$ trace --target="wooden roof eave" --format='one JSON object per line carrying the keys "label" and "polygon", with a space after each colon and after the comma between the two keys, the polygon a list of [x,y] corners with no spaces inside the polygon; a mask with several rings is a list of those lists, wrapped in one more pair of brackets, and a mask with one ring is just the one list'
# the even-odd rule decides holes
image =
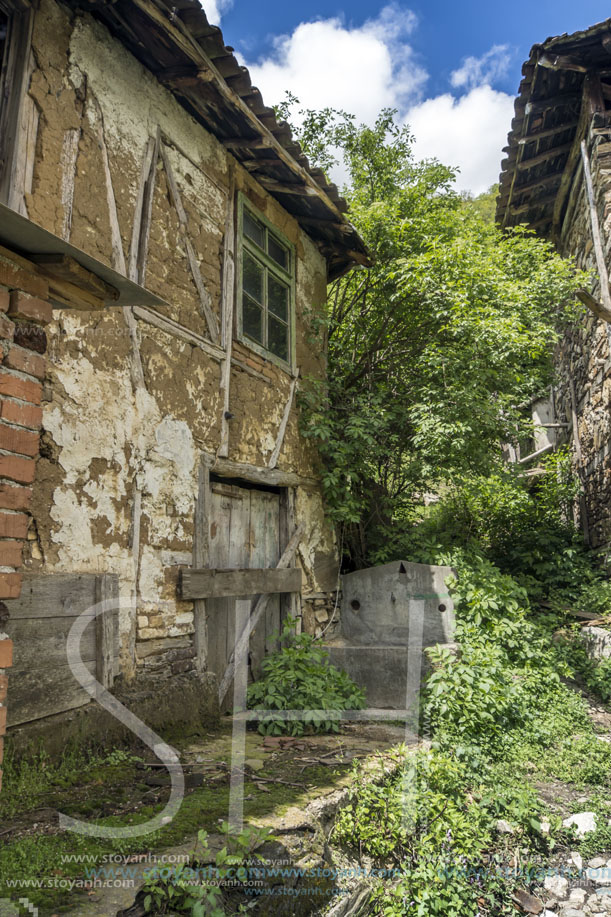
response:
{"label": "wooden roof eave", "polygon": [[[93,0],[73,0],[73,4],[99,17],[178,99],[193,116],[217,137],[236,158],[248,167],[254,162],[254,177],[302,226],[315,241],[333,249],[334,259],[329,259],[330,279],[354,264],[370,265],[370,257],[361,238],[345,217],[347,206],[334,185],[328,184],[321,170],[309,170],[306,158],[292,138],[288,125],[277,123],[273,110],[265,107],[258,90],[251,86],[248,71],[239,65],[223,44],[220,30],[210,25],[196,0],[173,0],[171,6],[163,0],[116,0],[111,4],[100,4]],[[257,160],[257,151],[266,154]],[[148,28],[141,28],[144,19]]]}
{"label": "wooden roof eave", "polygon": [[[504,226],[518,223],[518,213],[533,228],[547,227],[553,236],[558,238],[579,160],[579,144],[587,132],[607,132],[611,125],[611,112],[605,111],[604,90],[600,82],[600,75],[611,76],[611,19],[578,33],[555,37],[533,47],[529,58],[522,67],[524,75],[515,104],[515,111],[499,181],[500,188],[497,203],[497,218]],[[549,172],[556,172],[562,157],[566,157],[557,192],[535,197],[542,179],[547,178]],[[540,72],[549,72],[550,76],[538,82]],[[580,104],[578,119],[574,110],[577,100]],[[525,201],[517,196],[521,192],[531,198]],[[520,186],[523,175],[527,180]]]}

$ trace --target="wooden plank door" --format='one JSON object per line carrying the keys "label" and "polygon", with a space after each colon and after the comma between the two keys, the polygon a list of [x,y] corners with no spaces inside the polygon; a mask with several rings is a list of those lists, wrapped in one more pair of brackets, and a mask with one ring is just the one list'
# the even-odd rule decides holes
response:
{"label": "wooden plank door", "polygon": [[[211,485],[209,567],[219,569],[276,567],[280,554],[280,493],[213,481]],[[208,627],[208,664],[211,671],[222,677],[235,644],[235,597],[206,599]],[[250,669],[254,677],[258,677],[266,648],[271,648],[272,634],[280,628],[281,596],[272,596],[265,615],[251,638],[250,651]],[[231,691],[226,699],[231,705]]]}

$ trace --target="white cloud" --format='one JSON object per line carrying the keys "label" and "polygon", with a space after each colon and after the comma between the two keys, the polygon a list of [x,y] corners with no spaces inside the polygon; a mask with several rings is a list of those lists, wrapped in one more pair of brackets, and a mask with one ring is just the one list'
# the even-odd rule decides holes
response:
{"label": "white cloud", "polygon": [[416,20],[412,12],[392,3],[383,9],[378,17],[355,28],[348,27],[338,18],[300,23],[291,35],[277,38],[271,58],[255,64],[248,64],[253,83],[259,87],[268,105],[281,102],[287,89],[297,96],[304,107],[316,109],[331,105],[355,114],[360,121],[371,122],[384,106],[402,107],[418,93],[427,77],[426,73],[416,62],[411,47],[404,40],[414,28]]}
{"label": "white cloud", "polygon": [[494,45],[491,49],[479,58],[472,56],[465,58],[461,66],[451,74],[451,85],[456,88],[463,88],[469,90],[484,85],[491,85],[500,78],[506,75],[512,58],[508,45]]}
{"label": "white cloud", "polygon": [[204,0],[201,4],[210,23],[216,25],[220,24],[223,13],[232,6],[234,0]]}
{"label": "white cloud", "polygon": [[[300,23],[291,34],[277,37],[270,56],[255,63],[246,61],[254,85],[259,86],[267,105],[282,102],[287,89],[300,100],[303,107],[317,109],[329,106],[346,110],[365,123],[372,123],[383,107],[397,108],[401,119],[410,124],[416,139],[415,153],[421,158],[436,158],[447,165],[460,167],[457,187],[477,193],[484,190],[498,179],[501,157],[512,115],[512,97],[492,88],[492,83],[506,71],[511,56],[506,46],[496,45],[480,58],[467,57],[449,79],[454,91],[424,100],[423,93],[428,76],[408,41],[417,24],[416,14],[392,1],[376,17],[355,28],[338,17]],[[339,169],[334,178],[340,183],[345,177]]]}
{"label": "white cloud", "polygon": [[456,184],[460,189],[469,190],[476,194],[481,193],[498,180],[502,155],[502,148],[505,144],[513,113],[513,97],[505,93],[496,91],[487,84],[472,89],[459,99],[448,93],[427,100],[408,111],[406,118],[415,136],[415,155],[420,158],[436,158],[445,164],[461,168]]}

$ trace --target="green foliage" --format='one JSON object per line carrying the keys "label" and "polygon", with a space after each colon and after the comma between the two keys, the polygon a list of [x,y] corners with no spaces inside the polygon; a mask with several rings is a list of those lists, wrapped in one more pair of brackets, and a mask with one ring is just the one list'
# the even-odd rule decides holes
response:
{"label": "green foliage", "polygon": [[[321,348],[328,347],[328,381],[309,380],[302,394],[303,434],[315,441],[324,460],[323,483],[331,517],[347,526],[345,542],[356,566],[371,562],[386,543],[389,526],[406,515],[424,492],[437,491],[458,476],[487,473],[499,463],[499,443],[513,438],[525,426],[517,406],[552,381],[551,352],[564,321],[577,314],[572,292],[579,281],[572,266],[555,253],[552,246],[521,228],[501,233],[488,216],[490,201],[467,202],[452,189],[454,171],[434,161],[415,161],[409,129],[397,125],[393,111],[383,111],[373,127],[359,125],[347,114],[329,109],[320,112],[302,111],[298,133],[307,153],[325,169],[341,158],[349,178],[344,191],[350,205],[350,217],[366,242],[374,260],[372,268],[353,271],[330,287],[325,314],[316,322]],[[288,118],[297,100],[289,98],[281,113]]]}
{"label": "green foliage", "polygon": [[291,643],[264,658],[262,665],[264,676],[248,687],[248,706],[253,709],[272,711],[299,711],[294,718],[286,718],[271,712],[261,720],[259,727],[259,733],[273,735],[333,732],[339,731],[338,718],[331,715],[349,709],[362,709],[365,705],[364,693],[343,670],[338,669],[328,663],[328,653],[310,635],[304,634],[293,636],[292,631],[295,621],[288,618],[280,638]]}
{"label": "green foliage", "polygon": [[[559,818],[546,811],[531,781],[554,780],[607,795],[611,779],[611,746],[596,737],[584,698],[569,685],[578,677],[605,697],[611,665],[589,663],[576,624],[568,624],[564,609],[573,603],[603,605],[609,586],[579,541],[566,513],[575,488],[566,470],[566,459],[555,456],[551,471],[536,488],[527,488],[516,477],[495,475],[448,489],[439,503],[422,510],[420,523],[402,535],[413,559],[452,565],[457,575],[448,582],[455,603],[457,651],[434,647],[428,653],[433,666],[424,694],[422,728],[432,736],[431,749],[414,754],[405,769],[382,786],[371,787],[357,773],[351,803],[338,820],[335,838],[382,863],[392,862],[402,869],[399,880],[381,883],[369,908],[376,917],[413,914],[502,915],[514,913],[511,896],[514,881],[505,873],[518,845],[524,857],[539,863],[558,841],[570,842]],[[607,848],[609,812],[602,812],[596,834],[581,844],[590,856]],[[497,819],[508,821],[513,832],[505,842],[495,831]],[[522,887],[529,882],[525,876],[516,881]]]}
{"label": "green foliage", "polygon": [[167,870],[153,870],[145,882],[140,893],[145,911],[154,915],[177,914],[188,914],[192,917],[230,917],[234,915],[248,913],[257,903],[239,904],[237,908],[229,907],[222,885],[228,880],[239,883],[247,880],[248,874],[244,862],[270,835],[269,830],[248,827],[239,833],[232,833],[226,821],[222,827],[227,836],[227,844],[213,856],[209,848],[207,831],[199,830],[198,843],[189,865],[182,864]]}

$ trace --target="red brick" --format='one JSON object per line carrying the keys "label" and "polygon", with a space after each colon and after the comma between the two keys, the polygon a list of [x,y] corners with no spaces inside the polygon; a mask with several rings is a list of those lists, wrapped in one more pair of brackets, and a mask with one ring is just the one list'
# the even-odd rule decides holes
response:
{"label": "red brick", "polygon": [[22,513],[0,513],[0,537],[13,538],[22,539],[26,537],[28,525],[29,517]]}
{"label": "red brick", "polygon": [[10,295],[8,291],[0,291],[0,311],[5,312],[8,310],[10,301]]}
{"label": "red brick", "polygon": [[9,639],[0,639],[0,669],[10,668],[13,663],[13,641]]}
{"label": "red brick", "polygon": [[11,293],[8,313],[11,318],[19,318],[29,320],[39,324],[48,324],[52,319],[52,308],[50,303],[37,297],[19,291],[15,291]]}
{"label": "red brick", "polygon": [[9,426],[0,423],[0,449],[32,457],[38,455],[39,443],[39,434],[22,428],[17,428]]}
{"label": "red brick", "polygon": [[0,477],[11,479],[19,483],[29,484],[34,481],[35,471],[35,463],[34,459],[20,457],[9,455],[0,455]]}
{"label": "red brick", "polygon": [[19,510],[28,510],[30,507],[32,492],[31,488],[5,483],[0,483],[0,508],[4,509]]}
{"label": "red brick", "polygon": [[0,599],[8,599],[19,598],[21,591],[21,573],[0,573]]}
{"label": "red brick", "polygon": [[[8,684],[8,675],[0,675],[0,703],[4,702],[7,696]],[[2,759],[0,758],[0,764]]]}
{"label": "red brick", "polygon": [[22,553],[23,545],[21,541],[9,540],[0,540],[0,566],[20,567],[22,563]]}
{"label": "red brick", "polygon": [[3,314],[0,312],[0,338],[8,340],[13,340],[15,328],[15,324]]}
{"label": "red brick", "polygon": [[46,361],[44,357],[23,348],[13,346],[4,359],[5,365],[12,369],[18,370],[40,378],[44,377],[46,369]]}
{"label": "red brick", "polygon": [[22,290],[34,296],[45,298],[48,294],[48,281],[39,274],[37,274],[33,266],[31,271],[27,269],[27,262],[22,261],[20,265],[3,257],[0,260],[0,284],[14,290]]}
{"label": "red brick", "polygon": [[42,408],[29,404],[22,404],[10,401],[0,400],[0,418],[10,423],[14,423],[22,426],[38,430],[42,423]]}
{"label": "red brick", "polygon": [[10,396],[16,398],[38,405],[41,403],[42,387],[40,383],[18,377],[4,371],[0,373],[0,395]]}
{"label": "red brick", "polygon": [[[2,764],[3,760],[4,742],[4,738],[0,736],[0,765]],[[0,788],[1,790],[2,780],[2,771],[0,768]]]}

